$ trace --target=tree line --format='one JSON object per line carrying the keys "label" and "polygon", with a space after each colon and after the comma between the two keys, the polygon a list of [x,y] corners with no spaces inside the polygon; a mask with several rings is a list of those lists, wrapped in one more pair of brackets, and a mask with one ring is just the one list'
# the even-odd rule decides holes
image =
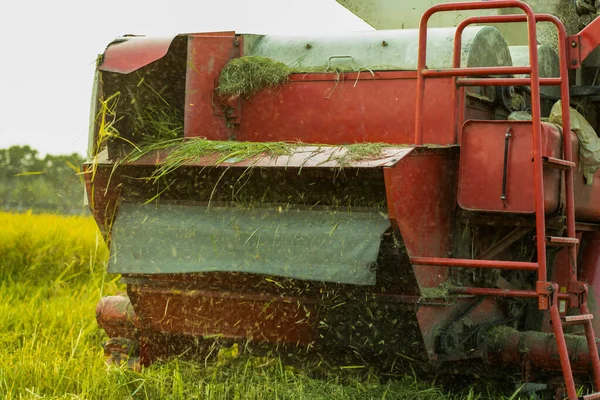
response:
{"label": "tree line", "polygon": [[82,214],[87,212],[84,202],[84,190],[83,177],[79,173],[84,160],[82,156],[76,153],[68,155],[46,155],[42,158],[37,151],[29,146],[14,146],[7,149],[0,149],[0,210],[18,212],[30,210],[37,212],[44,212],[68,214]]}

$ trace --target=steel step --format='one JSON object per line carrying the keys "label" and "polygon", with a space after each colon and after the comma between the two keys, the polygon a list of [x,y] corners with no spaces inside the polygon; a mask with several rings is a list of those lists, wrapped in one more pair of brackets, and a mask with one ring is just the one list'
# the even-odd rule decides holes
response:
{"label": "steel step", "polygon": [[573,246],[577,246],[579,243],[579,239],[574,237],[557,237],[549,236],[547,237],[546,238],[546,242],[549,246],[568,247]]}
{"label": "steel step", "polygon": [[544,165],[551,168],[555,168],[565,170],[571,169],[576,167],[576,164],[574,162],[561,159],[553,157],[543,157]]}
{"label": "steel step", "polygon": [[582,314],[580,315],[573,315],[561,317],[561,322],[562,320],[563,325],[568,326],[573,325],[580,324],[584,323],[593,319],[593,315],[591,314]]}

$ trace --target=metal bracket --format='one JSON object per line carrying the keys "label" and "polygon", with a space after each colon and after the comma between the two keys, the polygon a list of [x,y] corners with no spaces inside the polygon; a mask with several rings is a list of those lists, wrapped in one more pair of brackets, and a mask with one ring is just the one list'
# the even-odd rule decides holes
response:
{"label": "metal bracket", "polygon": [[536,281],[536,292],[538,295],[538,306],[539,310],[546,310],[550,309],[551,304],[556,300],[557,294],[559,289],[557,284],[552,282],[540,281]]}
{"label": "metal bracket", "polygon": [[576,35],[568,36],[567,43],[569,50],[569,60],[568,65],[570,69],[576,69],[581,67],[581,63],[600,45],[600,18],[597,17]]}
{"label": "metal bracket", "polygon": [[579,308],[583,303],[584,305],[587,301],[588,287],[587,283],[580,281],[572,281],[567,283],[567,292],[569,295],[569,306],[573,308]]}
{"label": "metal bracket", "polygon": [[569,36],[567,39],[567,43],[569,52],[569,56],[568,65],[569,69],[577,69],[581,68],[580,55],[580,39],[579,34],[577,35]]}

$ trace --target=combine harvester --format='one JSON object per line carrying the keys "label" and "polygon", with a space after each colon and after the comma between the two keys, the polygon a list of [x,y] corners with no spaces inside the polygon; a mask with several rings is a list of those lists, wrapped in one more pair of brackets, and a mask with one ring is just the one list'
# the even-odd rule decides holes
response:
{"label": "combine harvester", "polygon": [[[97,310],[97,320],[111,338],[104,348],[112,358],[137,357],[142,365],[176,354],[198,355],[214,340],[353,353],[370,362],[401,354],[440,367],[453,364],[512,367],[525,381],[546,382],[562,370],[567,397],[577,399],[574,375],[592,375],[596,393],[585,398],[600,398],[600,363],[595,332],[600,332],[600,161],[598,88],[600,25],[598,1],[489,0],[435,5],[435,1],[337,0],[380,31],[320,37],[267,36],[221,32],[178,35],[166,38],[127,36],[112,42],[97,62],[89,162],[85,165],[87,194],[91,210],[112,252],[108,272],[121,274],[128,295],[102,298]],[[580,112],[560,104],[576,105]]]}

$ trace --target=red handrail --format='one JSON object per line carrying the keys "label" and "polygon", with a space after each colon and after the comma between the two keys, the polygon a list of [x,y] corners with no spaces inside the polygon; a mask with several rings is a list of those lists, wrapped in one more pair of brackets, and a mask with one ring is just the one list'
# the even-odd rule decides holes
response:
{"label": "red handrail", "polygon": [[[556,26],[558,33],[558,42],[560,66],[560,77],[562,112],[563,140],[563,158],[568,161],[572,161],[572,150],[570,134],[570,98],[568,76],[568,67],[566,60],[568,56],[567,45],[567,36],[565,28],[563,24],[557,17],[547,14],[535,14],[535,22],[548,22],[552,23]],[[498,23],[521,22],[527,21],[526,15],[504,15],[502,16],[487,16],[471,17],[464,20],[458,25],[455,33],[453,55],[453,67],[456,68],[460,67],[460,61],[462,42],[462,33],[467,26],[477,23]],[[567,237],[575,237],[576,233],[575,221],[573,181],[574,170],[569,168],[566,172],[565,181],[567,232]],[[569,249],[569,269],[571,281],[577,281],[577,270],[575,262],[577,255],[577,251],[574,246]],[[540,79],[541,84],[546,79]]]}
{"label": "red handrail", "polygon": [[[534,176],[537,244],[538,264],[538,280],[547,281],[545,230],[543,174],[541,128],[540,89],[537,44],[536,18],[533,11],[529,5],[517,0],[492,0],[484,2],[469,2],[442,4],[430,8],[422,16],[419,28],[419,46],[417,80],[417,97],[415,131],[415,145],[423,145],[423,117],[425,86],[425,78],[431,71],[426,72],[427,52],[427,25],[430,18],[436,13],[454,11],[512,8],[519,8],[524,11],[528,29],[530,67],[521,69],[509,67],[476,68],[476,74],[470,74],[468,69],[455,68],[443,71],[437,71],[432,74],[448,76],[481,75],[491,75],[505,73],[511,73],[516,70],[530,72],[530,81],[532,102],[531,106],[532,116],[533,139]],[[510,20],[520,16],[504,16]],[[455,48],[453,60],[455,62],[457,57]]]}
{"label": "red handrail", "polygon": [[[491,0],[483,2],[469,2],[442,4],[429,8],[423,15],[420,22],[419,31],[419,44],[417,84],[417,97],[415,131],[415,145],[422,145],[424,97],[425,87],[424,77],[421,73],[426,70],[427,54],[427,24],[430,18],[435,14],[441,12],[468,10],[503,9],[504,8],[521,8],[525,13],[527,18],[529,43],[537,43],[537,38],[535,22],[535,16],[531,8],[527,4],[517,0]],[[536,68],[531,74],[532,84],[532,97],[539,96],[539,73]],[[537,68],[537,47],[533,48],[530,44],[530,60],[532,69],[534,64]],[[532,117],[535,125],[536,119],[539,123],[541,113],[538,107],[538,110],[532,110]],[[533,130],[539,134],[541,127],[538,122],[538,127]],[[454,76],[460,76],[458,70]],[[488,75],[490,71],[486,71],[483,75]],[[540,153],[541,151],[541,140],[540,142]]]}

